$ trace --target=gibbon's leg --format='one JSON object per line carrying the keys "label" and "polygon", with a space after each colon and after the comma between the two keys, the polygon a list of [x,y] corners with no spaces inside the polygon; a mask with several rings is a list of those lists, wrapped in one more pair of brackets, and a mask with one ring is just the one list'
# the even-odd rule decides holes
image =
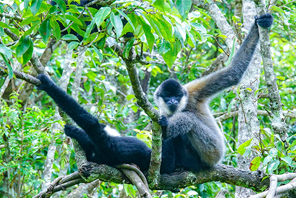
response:
{"label": "gibbon's leg", "polygon": [[65,125],[64,127],[64,131],[66,135],[77,140],[79,144],[86,154],[86,156],[88,161],[92,161],[91,159],[94,154],[94,148],[95,148],[94,144],[89,137],[86,132],[79,128],[74,126],[69,125]]}
{"label": "gibbon's leg", "polygon": [[266,14],[255,18],[255,22],[251,28],[249,33],[236,53],[230,65],[229,66],[200,79],[195,80],[185,85],[188,90],[189,94],[196,93],[194,96],[195,100],[201,100],[209,98],[213,95],[231,86],[236,85],[239,83],[251,60],[255,51],[257,44],[259,40],[259,36],[258,25],[263,26],[261,27],[267,28],[271,26],[274,18],[270,14]]}
{"label": "gibbon's leg", "polygon": [[162,143],[162,157],[161,168],[160,172],[162,173],[166,173],[168,174],[173,172],[176,168],[176,156],[175,147],[173,139],[169,139],[167,140],[163,140]]}
{"label": "gibbon's leg", "polygon": [[[105,129],[107,125],[100,124],[97,119],[85,110],[70,96],[64,91],[56,85],[44,74],[40,74],[37,78],[43,83],[37,88],[47,92],[50,97],[57,103],[59,107],[69,115],[83,130],[76,128],[74,131],[72,127],[66,126],[66,133],[77,140],[85,151],[89,161],[95,162],[101,164],[102,163],[113,166],[125,163],[134,163],[143,171],[147,170],[149,166],[151,151],[145,144],[145,143],[133,137],[110,136]],[[92,144],[89,149],[85,142],[89,143],[91,139]]]}

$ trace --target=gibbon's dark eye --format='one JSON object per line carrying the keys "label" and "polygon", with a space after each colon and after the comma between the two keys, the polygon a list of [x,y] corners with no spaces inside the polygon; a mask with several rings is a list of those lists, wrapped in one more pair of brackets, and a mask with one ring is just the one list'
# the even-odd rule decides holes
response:
{"label": "gibbon's dark eye", "polygon": [[170,100],[170,97],[162,97],[165,102],[166,102]]}

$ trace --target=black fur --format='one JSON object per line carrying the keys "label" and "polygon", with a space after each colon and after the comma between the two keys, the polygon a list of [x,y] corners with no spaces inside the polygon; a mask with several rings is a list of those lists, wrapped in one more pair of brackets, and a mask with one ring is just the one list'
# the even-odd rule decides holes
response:
{"label": "black fur", "polygon": [[[167,127],[170,129],[163,140],[162,155],[161,173],[171,173],[178,168],[196,171],[204,170],[212,166],[212,158],[217,158],[214,153],[218,144],[216,141],[222,142],[216,136],[215,121],[213,121],[212,115],[208,115],[208,110],[204,113],[197,108],[199,104],[206,104],[203,100],[218,92],[236,83],[238,83],[244,71],[247,67],[253,54],[258,41],[258,29],[256,23],[252,28],[249,35],[234,58],[230,67],[225,70],[217,72],[210,77],[206,77],[203,81],[197,81],[204,83],[204,87],[202,86],[196,91],[197,95],[192,96],[185,91],[182,96],[178,95],[174,98],[180,102],[177,98],[185,96],[189,98],[188,103],[183,111],[174,114],[168,119],[162,117],[160,123],[163,127]],[[119,137],[109,136],[104,129],[105,125],[99,123],[97,118],[96,118],[82,108],[76,101],[60,88],[53,83],[45,74],[39,74],[38,79],[42,82],[38,89],[46,91],[48,94],[81,128],[65,125],[65,133],[69,136],[77,140],[86,154],[88,161],[113,166],[125,163],[131,163],[135,164],[143,171],[148,170],[150,161],[151,151],[142,141],[132,137]],[[263,18],[259,17],[256,21],[266,27],[271,24],[269,15],[264,15]],[[187,133],[194,128],[194,133]],[[182,123],[173,125],[171,123]],[[173,119],[177,120],[172,122]]]}

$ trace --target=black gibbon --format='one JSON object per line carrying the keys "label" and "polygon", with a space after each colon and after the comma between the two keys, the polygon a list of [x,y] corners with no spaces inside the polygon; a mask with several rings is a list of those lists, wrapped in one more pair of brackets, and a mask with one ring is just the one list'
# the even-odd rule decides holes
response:
{"label": "black gibbon", "polygon": [[[220,161],[224,152],[224,146],[223,137],[214,119],[209,110],[208,103],[214,94],[239,83],[252,58],[254,52],[259,39],[258,25],[266,28],[271,26],[273,18],[270,14],[265,14],[255,19],[255,23],[229,66],[208,76],[202,78],[191,82],[183,86],[174,80],[168,80],[163,82],[155,92],[154,97],[162,115],[159,123],[162,127],[164,131],[162,158],[161,169],[161,173],[171,173],[178,168],[198,172],[206,169],[214,165]],[[133,137],[121,137],[116,134],[110,135],[110,128],[103,124],[100,124],[97,119],[85,110],[72,98],[64,91],[56,85],[45,74],[41,74],[37,77],[41,82],[37,89],[46,91],[58,105],[63,110],[75,121],[80,128],[72,126],[65,125],[65,134],[77,140],[86,154],[88,161],[113,166],[125,163],[131,163],[136,164],[143,171],[148,170],[149,166],[151,151],[143,142]]]}

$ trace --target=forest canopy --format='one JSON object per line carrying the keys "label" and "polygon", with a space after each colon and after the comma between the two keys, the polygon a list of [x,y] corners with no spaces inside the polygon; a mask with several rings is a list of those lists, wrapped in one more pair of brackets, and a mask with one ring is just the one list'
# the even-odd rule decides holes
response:
{"label": "forest canopy", "polygon": [[[295,57],[296,37],[296,2],[291,0],[278,1],[224,0],[219,1],[161,0],[134,1],[130,0],[113,0],[47,1],[37,0],[27,1],[0,0],[0,169],[0,197],[204,197],[296,197],[296,100],[296,61]],[[260,42],[248,69],[240,84],[218,94],[209,104],[211,111],[225,138],[226,148],[224,158],[221,163],[210,170],[198,173],[179,170],[169,175],[159,173],[161,150],[161,130],[158,124],[159,114],[153,99],[153,94],[158,86],[166,79],[173,78],[184,84],[212,73],[229,65],[232,59],[254,22],[255,17],[270,12],[275,19],[271,29],[260,29]],[[66,123],[75,124],[55,103],[47,94],[36,89],[40,82],[35,76],[45,73],[89,112],[103,123],[115,129],[123,136],[133,136],[144,142],[152,151],[150,168],[144,177],[133,167],[126,165],[115,167],[87,163],[83,152],[76,141],[66,136],[63,129]],[[149,187],[144,183],[147,178]]]}

